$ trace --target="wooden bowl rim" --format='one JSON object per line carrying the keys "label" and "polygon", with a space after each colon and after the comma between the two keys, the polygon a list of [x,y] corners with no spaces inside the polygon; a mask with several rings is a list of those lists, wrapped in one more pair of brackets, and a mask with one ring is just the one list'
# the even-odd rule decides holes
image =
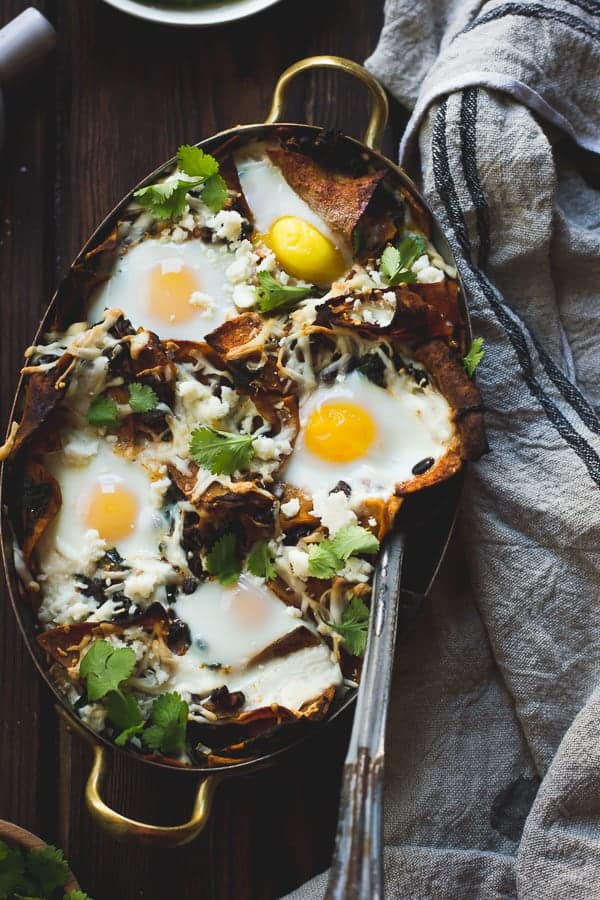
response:
{"label": "wooden bowl rim", "polygon": [[[27,849],[45,846],[49,843],[37,835],[11,822],[0,819],[0,838],[9,844],[16,844]],[[69,892],[81,889],[72,871],[69,868],[69,874],[68,879],[64,886],[64,891]]]}

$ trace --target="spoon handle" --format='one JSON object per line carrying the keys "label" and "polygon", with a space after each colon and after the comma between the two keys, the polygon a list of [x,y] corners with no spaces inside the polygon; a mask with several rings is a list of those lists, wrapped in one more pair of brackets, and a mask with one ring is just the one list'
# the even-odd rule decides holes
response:
{"label": "spoon handle", "polygon": [[385,731],[393,668],[402,563],[405,540],[404,534],[400,531],[393,534],[382,550],[375,574],[367,645],[349,746],[344,767],[335,848],[324,900],[384,900],[382,830],[384,755]]}

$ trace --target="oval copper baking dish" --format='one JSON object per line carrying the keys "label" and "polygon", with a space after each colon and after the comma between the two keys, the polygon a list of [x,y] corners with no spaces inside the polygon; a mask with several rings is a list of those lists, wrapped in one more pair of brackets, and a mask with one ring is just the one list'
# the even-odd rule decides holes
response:
{"label": "oval copper baking dish", "polygon": [[[13,559],[11,516],[16,514],[17,499],[11,494],[11,461],[3,462],[0,478],[0,501],[2,505],[2,554],[12,606],[31,655],[39,671],[57,698],[57,710],[66,720],[93,748],[94,762],[86,787],[86,802],[94,820],[116,839],[172,847],[187,843],[197,836],[207,822],[216,785],[225,777],[246,774],[272,763],[293,745],[315,734],[352,705],[357,691],[349,691],[322,723],[311,723],[309,731],[298,729],[287,744],[263,755],[234,764],[207,769],[191,766],[178,769],[188,777],[201,775],[190,820],[178,826],[156,826],[132,820],[111,809],[103,800],[100,792],[107,767],[108,751],[131,754],[96,733],[77,717],[48,675],[44,654],[36,639],[36,622],[31,606],[22,602],[22,590]],[[448,263],[453,264],[452,254],[437,222],[414,184],[404,171],[380,153],[379,148],[387,122],[388,106],[384,90],[366,70],[355,62],[334,56],[318,56],[299,61],[284,72],[275,87],[271,109],[264,123],[240,126],[218,133],[196,145],[209,152],[239,138],[263,139],[279,135],[299,137],[315,136],[323,130],[316,126],[283,122],[290,86],[299,74],[314,68],[333,68],[357,78],[369,92],[371,107],[370,119],[362,142],[344,135],[338,138],[370,158],[377,165],[393,172],[396,178],[430,215],[432,224],[432,242]],[[460,472],[447,481],[435,486],[413,501],[418,510],[408,543],[403,571],[404,607],[409,617],[420,596],[426,593],[440,563],[452,529],[462,477]],[[154,181],[176,161],[172,159],[159,167],[131,191],[104,220],[86,243],[73,263],[74,267],[109,234],[136,190]],[[68,289],[71,275],[67,275],[52,299],[33,343],[37,343],[56,313],[60,299]],[[463,286],[458,275],[461,324],[465,343],[472,336]],[[21,377],[11,413],[11,421],[18,419],[23,403],[24,381]],[[145,765],[167,767],[160,761],[137,756]]]}

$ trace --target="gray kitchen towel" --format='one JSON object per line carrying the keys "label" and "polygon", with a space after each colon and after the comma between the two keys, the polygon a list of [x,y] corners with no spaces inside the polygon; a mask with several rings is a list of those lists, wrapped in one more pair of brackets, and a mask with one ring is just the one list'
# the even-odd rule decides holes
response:
{"label": "gray kitchen towel", "polygon": [[[412,114],[400,148],[400,161],[422,188],[452,245],[468,292],[475,333],[485,338],[486,354],[476,374],[484,399],[491,452],[468,470],[458,529],[441,574],[412,633],[400,636],[388,734],[385,797],[386,897],[401,900],[497,900],[600,900],[600,162],[594,154],[600,151],[600,4],[594,0],[546,0],[542,3],[462,0],[387,0],[380,42],[366,65]],[[323,897],[325,873],[288,896],[296,900]]]}

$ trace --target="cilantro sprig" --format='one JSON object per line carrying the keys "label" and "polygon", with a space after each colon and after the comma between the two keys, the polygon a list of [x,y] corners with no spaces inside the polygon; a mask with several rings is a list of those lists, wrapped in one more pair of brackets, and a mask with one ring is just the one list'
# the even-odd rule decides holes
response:
{"label": "cilantro sprig", "polygon": [[415,234],[407,234],[397,246],[388,245],[381,256],[380,269],[389,285],[393,286],[403,282],[409,283],[418,280],[415,274],[411,269],[416,260],[426,252],[427,242],[422,236]]}
{"label": "cilantro sprig", "polygon": [[120,416],[116,402],[112,398],[107,395],[98,395],[92,399],[87,412],[87,420],[90,425],[113,427],[119,424]]}
{"label": "cilantro sprig", "polygon": [[174,177],[162,182],[137,190],[133,195],[142,206],[149,209],[155,218],[162,220],[178,218],[185,212],[187,195],[190,191],[201,189],[202,200],[211,211],[216,212],[223,208],[228,196],[226,183],[219,173],[219,163],[214,157],[206,153],[200,148],[188,145],[181,145],[178,150],[177,159],[180,172],[186,177]]}
{"label": "cilantro sprig", "polygon": [[477,337],[472,340],[471,346],[467,354],[463,359],[464,368],[469,376],[472,376],[485,354],[484,343],[484,339],[481,337]]}
{"label": "cilantro sprig", "polygon": [[247,470],[254,455],[253,444],[255,439],[252,435],[234,434],[218,431],[207,426],[201,426],[192,432],[189,449],[192,459],[200,466],[207,469],[213,474],[221,474],[232,475],[235,471]]}
{"label": "cilantro sprig", "polygon": [[159,402],[159,398],[154,390],[151,386],[136,382],[129,384],[129,403],[131,410],[135,413],[146,413],[155,409]]}
{"label": "cilantro sprig", "polygon": [[[87,410],[87,420],[90,425],[110,427],[117,427],[121,419],[121,414],[118,406],[114,399],[104,393],[93,398]],[[155,409],[160,400],[152,387],[134,381],[128,387],[129,405],[133,413],[146,413]]]}
{"label": "cilantro sprig", "polygon": [[269,546],[269,542],[265,540],[257,543],[252,549],[247,560],[247,566],[249,571],[255,576],[264,578],[268,580],[274,579],[276,575],[273,558]]}
{"label": "cilantro sprig", "polygon": [[369,609],[361,598],[354,595],[344,610],[340,622],[335,623],[323,617],[323,622],[340,634],[350,654],[357,656],[364,655],[367,641],[369,617]]}
{"label": "cilantro sprig", "polygon": [[259,310],[263,313],[275,311],[283,312],[288,311],[301,301],[311,295],[312,288],[284,285],[273,277],[268,271],[258,272],[258,285],[257,294]]}
{"label": "cilantro sprig", "polygon": [[216,541],[206,556],[205,567],[209,574],[218,576],[220,584],[227,585],[234,583],[241,573],[241,565],[238,538],[234,532],[227,532]]}
{"label": "cilantro sprig", "polygon": [[[0,899],[5,900],[53,900],[58,896],[57,891],[65,885],[69,876],[69,867],[62,850],[50,844],[25,850],[18,846],[10,846],[0,840]],[[64,900],[91,900],[88,894],[81,891],[77,891],[65,893],[61,890],[60,895]]]}
{"label": "cilantro sprig", "polygon": [[309,547],[309,570],[315,577],[323,579],[333,577],[343,567],[345,562],[353,555],[359,553],[373,554],[379,550],[379,541],[373,533],[359,525],[348,525],[338,531],[334,537],[322,541]]}
{"label": "cilantro sprig", "polygon": [[134,651],[129,647],[117,648],[105,640],[97,640],[91,646],[81,661],[80,670],[81,677],[85,679],[88,697],[92,701],[99,700],[111,691],[117,691],[121,683],[130,677],[135,667],[136,659]]}
{"label": "cilantro sprig", "polygon": [[151,724],[144,731],[142,737],[144,743],[153,751],[169,755],[175,755],[180,753],[185,745],[187,725],[189,710],[188,704],[176,692],[161,695],[154,701],[151,711],[149,720]]}
{"label": "cilantro sprig", "polygon": [[111,723],[118,733],[114,740],[117,745],[123,746],[136,735],[140,734],[144,743],[155,752],[174,754],[180,753],[185,744],[188,713],[188,706],[177,693],[161,695],[154,701],[148,722],[144,718],[138,703],[134,696],[124,690],[122,685],[133,673],[136,660],[134,651],[129,647],[117,648],[103,640],[96,640],[87,652],[80,665],[80,676],[85,679],[88,697],[91,701],[102,700]]}

